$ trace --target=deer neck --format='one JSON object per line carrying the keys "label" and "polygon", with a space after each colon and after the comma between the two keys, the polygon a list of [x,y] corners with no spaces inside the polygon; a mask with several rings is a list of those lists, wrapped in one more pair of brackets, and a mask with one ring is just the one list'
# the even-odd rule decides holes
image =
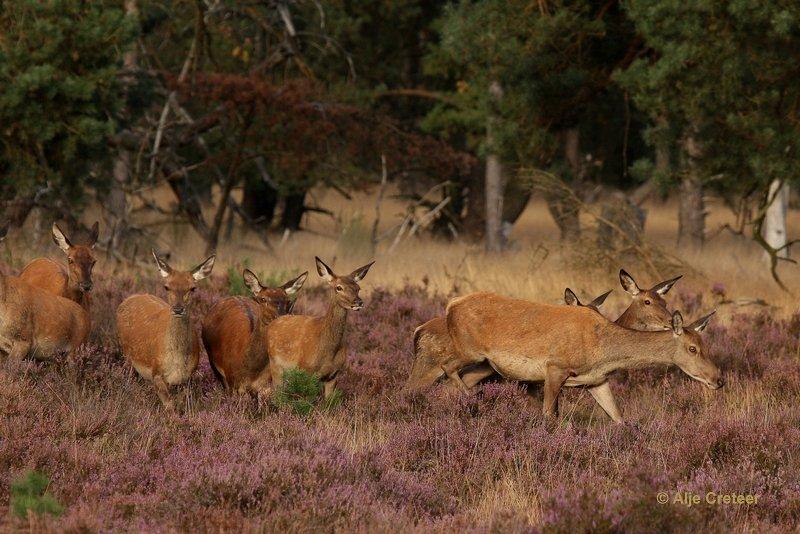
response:
{"label": "deer neck", "polygon": [[631,369],[662,365],[669,365],[674,363],[675,347],[672,331],[664,331],[650,332],[633,330],[610,324],[608,335],[603,335],[598,344],[598,358],[595,364],[608,372],[623,369]]}
{"label": "deer neck", "polygon": [[326,313],[322,319],[322,327],[318,349],[318,354],[321,359],[333,359],[343,344],[347,315],[347,310],[336,303],[335,297],[333,293]]}
{"label": "deer neck", "polygon": [[637,330],[649,330],[645,324],[641,321],[636,318],[634,313],[629,306],[622,314],[621,314],[615,322],[618,325],[627,328]]}
{"label": "deer neck", "polygon": [[166,335],[166,353],[182,357],[187,360],[191,357],[192,351],[192,342],[190,314],[188,310],[183,316],[177,316],[170,313],[170,320]]}

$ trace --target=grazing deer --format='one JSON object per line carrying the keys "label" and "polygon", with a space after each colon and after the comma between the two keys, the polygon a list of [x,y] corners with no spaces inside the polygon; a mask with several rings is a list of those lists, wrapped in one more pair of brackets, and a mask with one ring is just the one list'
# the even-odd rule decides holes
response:
{"label": "grazing deer", "polygon": [[622,418],[610,393],[607,382],[609,374],[616,370],[661,365],[676,365],[688,375],[713,389],[723,387],[720,370],[706,357],[699,333],[705,328],[714,312],[684,328],[681,313],[673,312],[670,331],[643,332],[625,328],[607,320],[593,310],[582,307],[544,305],[487,293],[478,293],[455,299],[448,304],[446,315],[447,326],[454,348],[465,362],[480,362],[485,360],[504,378],[522,381],[544,381],[544,414],[555,415],[560,387],[586,386],[595,399],[614,421],[621,422]]}
{"label": "grazing deer", "polygon": [[[417,328],[414,333],[414,352],[415,356],[412,370],[404,388],[408,390],[420,389],[430,386],[445,374],[451,382],[463,391],[470,389],[477,383],[493,374],[491,367],[479,362],[461,362],[452,347],[444,317],[436,317]],[[681,276],[660,283],[645,291],[640,290],[633,278],[625,271],[620,269],[620,280],[624,289],[633,296],[633,301],[625,311],[615,322],[621,326],[638,330],[651,331],[670,329],[671,315],[662,296],[666,294]],[[574,293],[568,287],[564,294],[566,304],[581,305]],[[611,291],[608,291],[587,305],[597,310]]]}
{"label": "grazing deer", "polygon": [[[482,380],[495,373],[492,368],[487,362],[473,363],[468,369],[464,369],[448,335],[445,317],[435,317],[417,328],[414,333],[414,351],[415,357],[409,377],[404,387],[407,390],[417,390],[430,386],[445,374],[451,378],[451,383],[466,391]],[[565,292],[565,302],[569,305],[583,306],[573,292],[568,287]],[[607,291],[587,305],[596,309],[603,303],[611,291]]]}
{"label": "grazing deer", "polygon": [[321,260],[316,256],[316,267],[319,275],[329,285],[329,302],[327,311],[324,316],[318,317],[295,315],[285,315],[277,318],[268,326],[267,337],[269,364],[273,387],[280,385],[285,370],[296,368],[317,375],[323,384],[325,398],[329,398],[335,388],[338,373],[344,365],[346,358],[346,346],[344,342],[344,335],[348,310],[357,311],[363,309],[363,302],[359,295],[360,288],[359,283],[367,274],[374,261],[357,269],[348,275],[338,276]]}
{"label": "grazing deer", "polygon": [[300,290],[307,277],[308,271],[276,288],[263,287],[252,270],[244,269],[243,278],[253,297],[229,297],[217,302],[202,322],[202,338],[212,369],[227,389],[242,393],[249,391],[259,394],[268,390],[271,377],[269,373],[267,351],[267,325],[280,315],[289,313],[292,303],[290,297]]}
{"label": "grazing deer", "polygon": [[[0,275],[0,352],[7,354],[10,358],[20,360],[28,356],[41,360],[52,360],[71,353],[86,341],[89,329],[89,323],[86,311],[76,303],[70,300],[35,287],[16,277]],[[6,237],[8,227],[0,228],[0,242]]]}
{"label": "grazing deer", "polygon": [[199,360],[200,344],[196,330],[191,323],[189,312],[193,294],[197,287],[196,283],[210,275],[215,261],[215,255],[211,256],[191,271],[176,271],[153,251],[153,255],[167,292],[168,302],[149,294],[135,294],[125,299],[117,309],[117,327],[122,353],[141,377],[153,382],[157,393],[165,408],[172,410],[174,406],[169,394],[169,386],[184,384],[196,369]]}
{"label": "grazing deer", "polygon": [[67,267],[48,258],[38,258],[30,262],[21,272],[20,278],[30,285],[38,287],[50,293],[64,297],[77,302],[89,313],[90,300],[89,293],[93,286],[92,271],[96,261],[92,250],[97,241],[99,233],[99,223],[95,222],[91,229],[88,241],[84,244],[73,244],[55,222],[52,227],[53,240],[67,256]]}

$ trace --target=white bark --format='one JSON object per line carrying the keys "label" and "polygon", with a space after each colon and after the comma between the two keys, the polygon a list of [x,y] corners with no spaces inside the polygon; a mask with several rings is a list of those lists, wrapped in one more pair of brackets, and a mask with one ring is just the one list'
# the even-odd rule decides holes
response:
{"label": "white bark", "polygon": [[[789,195],[789,186],[785,181],[773,180],[769,187],[768,199],[772,199],[771,203],[767,208],[763,226],[763,236],[766,242],[773,248],[779,249],[787,244],[787,219]],[[778,257],[789,258],[789,253],[788,248],[784,248],[778,252]],[[769,254],[765,253],[765,260],[770,261]]]}

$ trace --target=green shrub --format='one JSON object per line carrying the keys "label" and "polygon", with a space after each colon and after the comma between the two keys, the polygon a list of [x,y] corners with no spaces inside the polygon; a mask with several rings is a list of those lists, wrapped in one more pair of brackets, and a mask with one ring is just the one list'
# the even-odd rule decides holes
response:
{"label": "green shrub", "polygon": [[59,516],[63,511],[63,506],[51,495],[47,491],[50,481],[46,475],[30,469],[23,475],[11,483],[10,492],[10,507],[13,514],[20,518],[27,518],[29,510],[37,515],[49,514]]}
{"label": "green shrub", "polygon": [[[307,416],[314,410],[316,403],[320,400],[323,390],[323,385],[317,376],[298,369],[290,369],[284,373],[282,383],[276,390],[273,397],[273,403],[279,408],[286,408],[301,416]],[[341,390],[335,390],[329,399],[323,399],[319,407],[322,410],[329,410],[341,404],[342,400]]]}

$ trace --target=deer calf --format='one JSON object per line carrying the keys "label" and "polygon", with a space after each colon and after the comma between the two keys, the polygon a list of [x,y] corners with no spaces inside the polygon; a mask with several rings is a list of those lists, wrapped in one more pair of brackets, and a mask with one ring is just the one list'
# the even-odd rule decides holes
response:
{"label": "deer calf", "polygon": [[296,368],[318,376],[324,386],[325,398],[329,398],[334,390],[338,373],[344,365],[346,357],[346,346],[344,342],[344,336],[348,311],[356,311],[363,308],[363,302],[359,295],[360,288],[359,283],[367,274],[374,261],[357,269],[348,275],[340,276],[335,274],[319,257],[315,258],[318,274],[329,285],[329,303],[325,315],[318,317],[299,315],[285,315],[277,318],[269,324],[267,331],[267,341],[270,373],[274,387],[280,385],[285,370]]}
{"label": "deer calf", "polygon": [[608,377],[614,370],[661,365],[676,365],[692,378],[715,390],[723,386],[720,370],[706,355],[699,334],[707,325],[713,312],[685,328],[680,312],[672,313],[670,331],[643,332],[629,329],[608,321],[593,310],[582,307],[545,305],[488,293],[478,293],[455,299],[449,303],[446,314],[447,328],[455,350],[461,355],[462,361],[486,361],[504,378],[522,381],[545,381],[543,411],[547,415],[556,415],[558,394],[562,387],[586,386],[600,405],[617,423],[622,420],[607,384]]}
{"label": "deer calf", "polygon": [[[70,354],[86,341],[89,330],[89,321],[86,311],[73,301],[50,293],[29,284],[17,277],[0,275],[0,351],[12,358],[20,360],[28,356],[42,360],[52,360]],[[6,238],[8,227],[0,228],[0,243]]]}
{"label": "deer calf", "polygon": [[92,274],[93,268],[96,262],[93,252],[99,233],[99,223],[95,222],[91,229],[91,233],[87,242],[82,244],[74,244],[55,222],[52,227],[52,235],[55,242],[67,257],[67,266],[47,258],[36,258],[26,265],[20,274],[20,279],[33,286],[38,287],[49,293],[70,299],[80,305],[89,313],[90,300],[89,293],[93,287]]}
{"label": "deer calf", "polygon": [[116,316],[118,333],[122,353],[141,377],[152,382],[161,401],[168,410],[175,408],[169,393],[169,386],[184,384],[196,369],[199,360],[200,344],[197,333],[191,322],[190,309],[193,294],[197,287],[197,282],[209,276],[213,268],[215,256],[211,256],[191,271],[176,271],[153,251],[152,253],[163,281],[169,302],[150,294],[136,294],[128,297],[118,307]]}
{"label": "deer calf", "polygon": [[252,270],[244,269],[243,276],[245,283],[252,294],[252,298],[238,297],[229,297],[217,302],[202,322],[202,338],[212,369],[227,389],[242,393],[249,391],[259,394],[269,390],[270,377],[267,353],[267,327],[276,317],[289,313],[292,302],[289,298],[299,292],[307,277],[308,271],[276,288],[263,287]]}

